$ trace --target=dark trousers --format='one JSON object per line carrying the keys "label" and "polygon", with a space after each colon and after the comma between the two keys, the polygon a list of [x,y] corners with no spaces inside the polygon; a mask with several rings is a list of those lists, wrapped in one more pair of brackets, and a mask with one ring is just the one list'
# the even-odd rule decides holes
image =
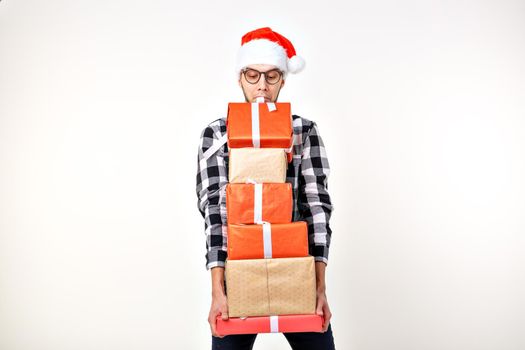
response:
{"label": "dark trousers", "polygon": [[[331,325],[329,325],[328,330],[324,333],[309,332],[301,333],[283,333],[293,350],[335,350],[335,348]],[[257,334],[247,334],[245,335],[233,335],[225,336],[224,338],[212,337],[212,350],[252,350]]]}

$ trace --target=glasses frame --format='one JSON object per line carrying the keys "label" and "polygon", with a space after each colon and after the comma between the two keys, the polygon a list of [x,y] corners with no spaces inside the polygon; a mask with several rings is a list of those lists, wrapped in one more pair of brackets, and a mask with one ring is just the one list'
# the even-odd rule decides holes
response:
{"label": "glasses frame", "polygon": [[[265,72],[262,72],[252,68],[246,68],[241,71],[244,76],[246,81],[250,84],[254,85],[258,83],[260,81],[261,75],[264,75],[264,78],[267,84],[272,85],[274,85],[278,83],[282,80],[283,76],[283,72],[277,68],[271,69]],[[254,71],[258,73],[259,75],[256,81],[252,83],[248,79],[246,75],[247,71]],[[276,82],[272,83],[269,82],[267,74],[274,71],[279,73],[279,78]]]}

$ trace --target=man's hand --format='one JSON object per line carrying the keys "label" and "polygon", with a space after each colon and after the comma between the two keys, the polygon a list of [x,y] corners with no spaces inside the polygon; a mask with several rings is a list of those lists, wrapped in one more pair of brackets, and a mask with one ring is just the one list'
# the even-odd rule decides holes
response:
{"label": "man's hand", "polygon": [[323,316],[324,321],[323,322],[322,332],[326,332],[328,328],[330,321],[332,315],[327,301],[326,295],[324,291],[318,291],[317,294],[317,301],[316,314],[320,316]]}
{"label": "man's hand", "polygon": [[211,307],[209,313],[208,321],[210,325],[211,331],[213,336],[218,337],[224,337],[217,334],[216,325],[216,318],[220,315],[223,320],[228,320],[228,312],[227,299],[225,295],[217,293],[217,295],[212,295],[212,300]]}
{"label": "man's hand", "polygon": [[228,311],[227,298],[224,289],[224,268],[220,267],[216,267],[211,269],[212,281],[212,301],[209,313],[208,320],[211,330],[213,336],[218,337],[224,337],[217,334],[216,325],[216,318],[220,315],[223,320],[228,320]]}
{"label": "man's hand", "polygon": [[323,262],[315,262],[316,274],[317,296],[316,314],[323,317],[323,323],[322,332],[326,332],[328,328],[332,314],[329,307],[327,300],[326,294],[325,275],[326,264]]}

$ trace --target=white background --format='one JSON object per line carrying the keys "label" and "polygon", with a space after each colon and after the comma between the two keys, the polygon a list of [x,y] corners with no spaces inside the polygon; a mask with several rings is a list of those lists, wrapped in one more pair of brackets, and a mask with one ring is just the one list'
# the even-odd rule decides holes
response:
{"label": "white background", "polygon": [[[279,100],[292,102],[295,113],[317,122],[326,146],[332,170],[329,188],[335,208],[332,218],[333,237],[327,281],[337,349],[374,350],[516,350],[525,348],[525,256],[525,3],[521,1],[344,1],[307,4],[303,1],[226,1],[181,3],[174,1],[6,0],[0,1],[0,348],[5,350],[136,349],[210,349],[210,334],[206,320],[210,299],[210,275],[205,269],[205,238],[195,192],[196,158],[200,132],[210,122],[225,115],[227,102],[243,100],[233,69],[242,33],[267,25],[291,39],[308,64],[302,73],[290,76]],[[255,350],[288,348],[282,335],[260,335]]]}

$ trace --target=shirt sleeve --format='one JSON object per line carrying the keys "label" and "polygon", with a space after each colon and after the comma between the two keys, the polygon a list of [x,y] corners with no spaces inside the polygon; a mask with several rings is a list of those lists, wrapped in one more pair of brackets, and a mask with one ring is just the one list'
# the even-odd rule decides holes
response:
{"label": "shirt sleeve", "polygon": [[312,122],[312,126],[305,138],[303,146],[303,150],[301,158],[301,170],[299,176],[299,186],[298,209],[302,217],[307,222],[309,238],[310,252],[314,257],[316,261],[328,262],[328,258],[331,236],[331,230],[329,225],[329,221],[333,208],[329,194],[327,180],[330,172],[329,165],[324,145],[316,124]]}
{"label": "shirt sleeve", "polygon": [[221,140],[222,134],[220,125],[210,125],[202,131],[198,153],[198,165],[196,183],[197,181],[196,189],[198,200],[198,208],[205,221],[206,249],[206,268],[209,269],[213,267],[225,265],[227,254],[227,246],[226,223],[221,212],[226,211],[222,207],[225,201],[221,192],[223,192],[228,181],[227,174],[227,167],[224,155],[224,147],[220,147],[217,151],[210,155],[205,152],[208,150],[213,150]]}

